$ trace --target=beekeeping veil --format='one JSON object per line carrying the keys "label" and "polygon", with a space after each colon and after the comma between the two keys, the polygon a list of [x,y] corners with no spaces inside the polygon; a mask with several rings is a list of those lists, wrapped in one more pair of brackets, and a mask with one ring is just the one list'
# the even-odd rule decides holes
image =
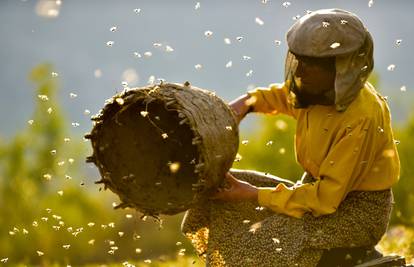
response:
{"label": "beekeeping veil", "polygon": [[287,41],[289,49],[286,59],[285,70],[285,79],[290,85],[294,84],[293,76],[295,73],[298,62],[295,55],[314,57],[335,57],[336,76],[335,79],[335,103],[337,111],[344,111],[355,98],[366,81],[373,68],[373,42],[370,34],[356,15],[347,11],[338,9],[322,9],[310,13],[304,16],[295,23],[289,30],[287,34]]}

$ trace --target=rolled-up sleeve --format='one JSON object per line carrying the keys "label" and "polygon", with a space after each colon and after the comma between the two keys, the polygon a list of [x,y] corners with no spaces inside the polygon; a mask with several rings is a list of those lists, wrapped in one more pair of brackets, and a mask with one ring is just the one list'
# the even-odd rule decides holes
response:
{"label": "rolled-up sleeve", "polygon": [[301,184],[290,188],[280,183],[276,188],[260,188],[258,194],[259,205],[267,207],[276,212],[286,214],[298,218],[302,217],[304,213],[311,212],[314,216],[318,216],[335,212],[341,202],[351,190],[358,181],[362,174],[367,172],[372,168],[375,161],[377,141],[376,134],[376,129],[373,125],[372,119],[362,118],[351,126],[345,126],[342,130],[338,132],[338,137],[327,155],[320,166],[319,170],[319,174],[314,183]]}

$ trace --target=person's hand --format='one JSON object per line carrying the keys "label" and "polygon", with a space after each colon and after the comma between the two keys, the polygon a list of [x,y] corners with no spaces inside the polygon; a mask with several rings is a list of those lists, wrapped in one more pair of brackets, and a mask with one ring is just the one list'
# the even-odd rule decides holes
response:
{"label": "person's hand", "polygon": [[227,188],[221,188],[209,199],[215,199],[227,201],[237,201],[250,200],[257,201],[258,197],[258,188],[246,182],[238,180],[234,176],[227,172],[226,176],[226,180],[230,186]]}
{"label": "person's hand", "polygon": [[232,109],[236,115],[237,120],[237,124],[241,123],[240,122],[246,115],[250,110],[251,108],[252,107],[248,105],[247,106],[246,101],[250,98],[249,95],[245,94],[234,100],[229,103],[229,105]]}

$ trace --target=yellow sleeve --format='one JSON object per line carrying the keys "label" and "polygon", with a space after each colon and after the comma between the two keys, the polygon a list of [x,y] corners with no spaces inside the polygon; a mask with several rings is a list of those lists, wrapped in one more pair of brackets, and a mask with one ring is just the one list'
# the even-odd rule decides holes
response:
{"label": "yellow sleeve", "polygon": [[294,108],[288,100],[289,91],[285,84],[271,84],[268,88],[264,87],[260,87],[253,89],[255,90],[248,91],[248,95],[253,99],[250,102],[253,107],[253,111],[263,113],[268,113],[276,114],[281,113],[289,115],[294,117]]}
{"label": "yellow sleeve", "polygon": [[346,196],[363,171],[372,167],[375,156],[374,152],[376,148],[375,128],[371,120],[365,119],[361,119],[357,125],[346,126],[338,133],[339,135],[319,169],[319,175],[316,182],[312,183],[303,184],[289,188],[280,183],[274,188],[260,188],[258,194],[259,205],[267,207],[276,212],[286,214],[298,218],[302,217],[304,213],[311,212],[314,216],[318,216],[335,212],[341,202]]}

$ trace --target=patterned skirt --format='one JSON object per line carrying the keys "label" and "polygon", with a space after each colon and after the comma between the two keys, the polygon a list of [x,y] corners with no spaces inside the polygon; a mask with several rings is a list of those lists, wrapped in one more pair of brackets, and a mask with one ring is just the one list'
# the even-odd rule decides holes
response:
{"label": "patterned skirt", "polygon": [[[277,213],[249,201],[237,202],[229,202],[214,200],[207,200],[196,207],[187,211],[182,222],[182,232],[192,243],[198,255],[206,260],[206,266],[317,266],[322,254],[328,250],[335,248],[370,247],[375,246],[387,229],[393,203],[392,191],[390,189],[381,191],[358,191],[350,192],[340,205],[335,213],[317,217],[307,213],[300,219]],[[292,182],[273,176],[253,171],[232,170],[231,173],[238,179],[248,182],[256,186],[272,187],[280,183],[293,186]]]}

